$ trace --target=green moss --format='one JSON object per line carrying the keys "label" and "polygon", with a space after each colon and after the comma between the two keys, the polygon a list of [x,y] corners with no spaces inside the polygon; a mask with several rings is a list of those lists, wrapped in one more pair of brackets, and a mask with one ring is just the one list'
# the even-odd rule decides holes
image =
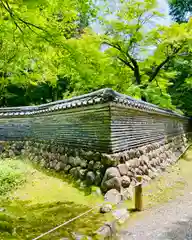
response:
{"label": "green moss", "polygon": [[[75,187],[73,181],[69,178],[67,182],[67,177],[61,174],[58,174],[53,171],[43,170],[34,166],[23,159],[21,160],[16,160],[19,168],[26,176],[26,183],[11,194],[11,200],[5,199],[1,201],[1,207],[5,208],[5,212],[6,216],[2,214],[2,221],[10,224],[10,229],[14,229],[14,233],[10,234],[8,230],[0,233],[0,239],[32,239],[37,236],[88,210],[102,201],[102,198],[96,194],[90,194],[90,189],[85,189],[83,191]],[[108,219],[109,215],[101,215],[96,208],[95,210],[60,229],[43,238],[44,239],[59,239],[63,237],[70,237],[73,232],[89,235],[98,228]],[[0,216],[0,222],[1,220],[1,214]],[[11,160],[9,160],[10,165]]]}
{"label": "green moss", "polygon": [[192,165],[192,146],[182,157],[176,164],[169,167],[163,174],[152,181],[146,186],[144,188],[144,207],[147,208],[151,207],[155,205],[164,203],[176,198],[178,196],[182,195],[186,190],[186,186],[189,192],[192,179],[191,171]]}
{"label": "green moss", "polygon": [[12,224],[11,223],[6,221],[1,221],[0,219],[0,232],[5,232],[11,234],[12,234],[13,230]]}
{"label": "green moss", "polygon": [[24,183],[25,179],[25,171],[24,171],[22,163],[21,163],[17,165],[18,161],[9,161],[11,160],[4,161],[0,160],[1,167],[0,170],[0,196],[4,196]]}

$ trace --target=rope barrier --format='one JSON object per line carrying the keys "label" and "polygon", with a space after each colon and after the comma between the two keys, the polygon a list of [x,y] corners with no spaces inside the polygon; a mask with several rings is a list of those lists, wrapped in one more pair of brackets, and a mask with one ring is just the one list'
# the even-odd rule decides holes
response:
{"label": "rope barrier", "polygon": [[33,239],[31,240],[37,240],[47,235],[60,228],[72,222],[73,221],[74,221],[79,218],[87,214],[92,211],[98,207],[99,207],[102,205],[100,204],[96,206],[81,214],[63,223],[48,231]]}

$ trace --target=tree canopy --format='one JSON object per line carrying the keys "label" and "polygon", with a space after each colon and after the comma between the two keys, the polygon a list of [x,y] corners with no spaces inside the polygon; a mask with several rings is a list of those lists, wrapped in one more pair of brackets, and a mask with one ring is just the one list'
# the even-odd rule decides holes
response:
{"label": "tree canopy", "polygon": [[[111,12],[108,6],[109,2],[105,0],[105,5],[101,8],[91,0],[50,0],[0,0],[1,13],[0,18],[0,87],[1,91],[0,98],[0,106],[11,106],[28,105],[44,103],[85,93],[105,87],[110,87],[120,92],[151,102],[160,106],[181,111],[188,115],[192,112],[190,96],[192,89],[191,66],[191,50],[192,20],[184,22],[174,22],[169,26],[160,25],[163,14],[157,11],[157,0],[135,0],[119,1],[115,11]],[[91,26],[94,21],[99,22],[102,30],[99,34],[94,32]]]}
{"label": "tree canopy", "polygon": [[190,0],[169,0],[170,12],[170,13],[172,16],[173,20],[179,23],[186,22],[188,21],[192,14],[192,1]]}

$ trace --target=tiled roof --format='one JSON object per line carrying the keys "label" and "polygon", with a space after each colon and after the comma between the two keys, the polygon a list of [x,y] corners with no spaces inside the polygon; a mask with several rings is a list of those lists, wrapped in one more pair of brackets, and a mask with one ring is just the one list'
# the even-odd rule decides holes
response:
{"label": "tiled roof", "polygon": [[57,101],[49,103],[36,106],[14,107],[0,108],[0,117],[13,116],[35,115],[36,114],[45,113],[62,110],[84,106],[107,102],[112,102],[135,109],[152,112],[156,113],[163,114],[185,118],[185,117],[173,111],[161,108],[155,105],[139,100],[133,98],[126,95],[121,94],[109,88],[105,88],[94,92],[76,97],[70,99]]}

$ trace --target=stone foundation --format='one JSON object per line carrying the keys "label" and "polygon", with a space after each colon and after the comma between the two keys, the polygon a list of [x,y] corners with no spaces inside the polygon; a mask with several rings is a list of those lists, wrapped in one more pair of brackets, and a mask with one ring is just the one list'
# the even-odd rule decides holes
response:
{"label": "stone foundation", "polygon": [[134,185],[136,175],[142,175],[149,179],[151,179],[155,177],[158,170],[165,170],[167,166],[174,163],[177,159],[179,155],[183,153],[187,145],[187,139],[185,134],[171,138],[173,139],[164,140],[137,148],[131,149],[127,151],[111,154],[99,153],[101,152],[86,151],[82,149],[72,149],[68,146],[56,145],[52,142],[46,142],[18,141],[0,142],[0,150],[2,158],[11,157],[22,155],[28,158],[33,162],[43,167],[56,170],[58,172],[71,175],[75,179],[87,185],[93,185],[100,186],[104,193],[111,189],[115,189],[121,192],[126,189],[131,185]]}

